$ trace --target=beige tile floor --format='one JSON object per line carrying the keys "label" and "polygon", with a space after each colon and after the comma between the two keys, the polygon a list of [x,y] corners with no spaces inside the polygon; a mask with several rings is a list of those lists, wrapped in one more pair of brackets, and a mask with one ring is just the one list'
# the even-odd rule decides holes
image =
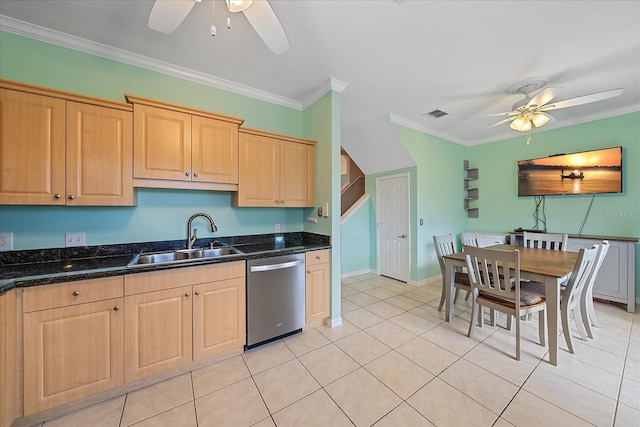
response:
{"label": "beige tile floor", "polygon": [[576,354],[570,354],[562,337],[558,367],[547,363],[547,349],[537,343],[537,319],[523,323],[522,361],[515,361],[515,334],[500,327],[477,328],[473,339],[466,336],[470,313],[470,304],[459,297],[452,322],[443,322],[444,314],[437,311],[441,286],[429,285],[419,288],[370,274],[342,280],[342,326],[332,329],[324,326],[254,349],[243,354],[43,424],[44,427],[63,426],[351,426],[589,426],[640,426],[640,316],[627,313],[622,306],[600,303],[595,307],[601,326],[595,330],[595,340],[574,339]]}

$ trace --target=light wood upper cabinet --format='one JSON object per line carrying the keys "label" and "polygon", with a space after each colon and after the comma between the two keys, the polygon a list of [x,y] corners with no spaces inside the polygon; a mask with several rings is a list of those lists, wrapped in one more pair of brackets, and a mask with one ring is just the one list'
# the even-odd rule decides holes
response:
{"label": "light wood upper cabinet", "polygon": [[132,117],[131,106],[2,80],[0,84],[0,188],[0,204],[66,205],[107,205],[134,206],[132,167]]}
{"label": "light wood upper cabinet", "polygon": [[20,92],[12,90],[0,89],[0,204],[65,204],[65,100]]}
{"label": "light wood upper cabinet", "polygon": [[[124,346],[123,277],[112,277],[56,285],[28,288],[24,291],[23,302],[26,311],[23,316],[24,368],[24,415],[28,415],[116,387],[124,383]],[[106,295],[118,297],[107,299],[101,299]],[[110,289],[105,294],[103,287]],[[76,297],[79,303],[73,302]],[[58,297],[63,297],[57,302]]]}
{"label": "light wood upper cabinet", "polygon": [[134,185],[144,187],[204,189],[236,191],[238,182],[238,128],[243,120],[151,100],[130,95],[126,95],[128,101],[134,104]]}
{"label": "light wood upper cabinet", "polygon": [[330,285],[329,250],[320,250],[316,251],[311,251],[306,253],[306,279],[305,283],[306,297],[306,327],[312,327],[321,325],[330,314]]}
{"label": "light wood upper cabinet", "polygon": [[66,184],[68,205],[134,205],[132,166],[132,149],[133,143],[132,112],[67,101],[67,109]]}
{"label": "light wood upper cabinet", "polygon": [[314,207],[314,141],[295,138],[249,129],[241,129],[239,144],[239,180],[238,193],[233,196],[233,203],[237,206],[270,207]]}

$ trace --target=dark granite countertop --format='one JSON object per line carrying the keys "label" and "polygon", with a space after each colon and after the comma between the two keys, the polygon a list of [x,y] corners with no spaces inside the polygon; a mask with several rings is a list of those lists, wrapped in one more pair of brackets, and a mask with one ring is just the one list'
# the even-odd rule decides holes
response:
{"label": "dark granite countertop", "polygon": [[128,265],[135,255],[145,252],[169,251],[184,248],[185,240],[153,242],[73,248],[60,248],[9,252],[0,254],[0,296],[15,287],[26,287],[112,276],[199,265],[227,262],[294,253],[302,253],[313,250],[330,248],[330,237],[311,233],[297,232],[278,234],[284,237],[284,242],[275,243],[275,235],[240,236],[214,239],[201,239],[197,241],[197,247],[207,247],[211,243],[233,246],[243,253],[217,258],[204,258],[183,263],[169,264],[158,264],[130,267]]}

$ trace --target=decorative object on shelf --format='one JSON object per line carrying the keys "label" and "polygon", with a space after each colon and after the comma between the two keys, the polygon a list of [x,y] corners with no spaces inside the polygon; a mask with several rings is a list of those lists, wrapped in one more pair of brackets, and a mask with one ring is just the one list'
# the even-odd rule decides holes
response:
{"label": "decorative object on shelf", "polygon": [[471,168],[468,160],[464,160],[464,172],[465,170],[464,187],[466,193],[464,201],[464,207],[467,212],[469,218],[479,218],[479,208],[471,206],[471,203],[479,198],[479,188],[471,186],[471,182],[477,180],[479,176],[478,169],[476,168]]}

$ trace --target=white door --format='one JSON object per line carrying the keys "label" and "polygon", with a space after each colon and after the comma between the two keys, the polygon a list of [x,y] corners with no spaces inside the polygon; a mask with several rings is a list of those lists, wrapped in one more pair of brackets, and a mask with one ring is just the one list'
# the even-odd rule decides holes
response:
{"label": "white door", "polygon": [[402,281],[407,282],[409,278],[409,219],[408,174],[402,174],[377,179],[377,207],[376,205],[378,236],[378,274]]}

